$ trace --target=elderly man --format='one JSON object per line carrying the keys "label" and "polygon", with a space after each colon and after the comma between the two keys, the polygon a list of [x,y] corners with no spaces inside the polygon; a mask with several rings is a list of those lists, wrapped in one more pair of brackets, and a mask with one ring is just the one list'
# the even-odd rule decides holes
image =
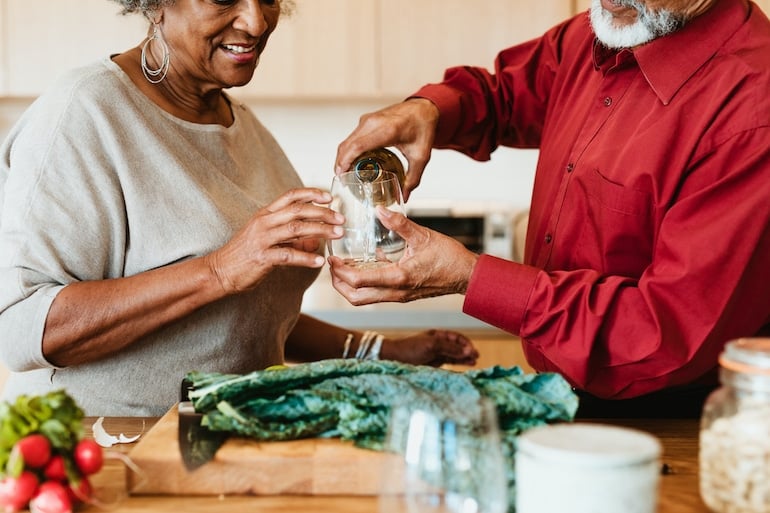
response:
{"label": "elderly man", "polygon": [[380,212],[382,223],[402,234],[410,247],[399,263],[370,270],[353,269],[330,257],[335,288],[353,304],[409,300],[449,293],[465,293],[464,312],[521,337],[528,361],[536,370],[561,372],[583,395],[581,415],[698,415],[705,395],[715,386],[718,354],[730,338],[770,334],[770,21],[754,3],[743,0],[594,0],[591,11],[559,24],[540,38],[500,51],[493,71],[463,66],[447,70],[443,82],[425,86],[406,101],[366,116],[338,149],[337,172],[344,171],[359,152],[378,146],[397,146],[410,162],[405,187],[407,194],[418,185],[433,148],[451,148],[483,161],[499,146],[540,149],[523,264],[471,253],[454,241],[391,213]]}

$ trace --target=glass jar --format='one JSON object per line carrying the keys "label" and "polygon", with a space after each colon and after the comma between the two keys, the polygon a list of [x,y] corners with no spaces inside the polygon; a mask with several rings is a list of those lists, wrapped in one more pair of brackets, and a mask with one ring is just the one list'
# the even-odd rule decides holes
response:
{"label": "glass jar", "polygon": [[719,359],[721,387],[714,391],[705,402],[701,420],[699,465],[700,471],[700,494],[711,511],[718,513],[770,513],[770,338],[741,338],[728,343]]}

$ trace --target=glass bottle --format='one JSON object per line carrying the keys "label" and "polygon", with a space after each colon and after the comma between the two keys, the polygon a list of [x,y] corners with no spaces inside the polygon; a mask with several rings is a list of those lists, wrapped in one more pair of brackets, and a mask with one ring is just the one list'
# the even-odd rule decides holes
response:
{"label": "glass bottle", "polygon": [[403,187],[405,179],[405,172],[402,162],[396,154],[387,148],[377,148],[363,153],[356,158],[351,166],[350,171],[354,171],[359,179],[366,182],[371,182],[375,181],[381,177],[382,172],[389,172],[394,174],[397,178],[400,186]]}
{"label": "glass bottle", "polygon": [[721,387],[714,391],[705,402],[701,420],[699,465],[700,469],[700,493],[706,505],[715,513],[770,513],[770,338],[743,338],[728,342],[719,360]]}

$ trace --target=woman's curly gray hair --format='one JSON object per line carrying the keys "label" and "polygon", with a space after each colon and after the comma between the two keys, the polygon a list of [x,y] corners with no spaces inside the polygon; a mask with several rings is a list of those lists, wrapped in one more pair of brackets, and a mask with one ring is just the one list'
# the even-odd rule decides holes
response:
{"label": "woman's curly gray hair", "polygon": [[[118,3],[123,7],[122,14],[141,13],[148,17],[162,8],[173,4],[175,0],[112,0]],[[293,11],[294,4],[294,0],[278,0],[280,4],[282,14],[289,14]]]}

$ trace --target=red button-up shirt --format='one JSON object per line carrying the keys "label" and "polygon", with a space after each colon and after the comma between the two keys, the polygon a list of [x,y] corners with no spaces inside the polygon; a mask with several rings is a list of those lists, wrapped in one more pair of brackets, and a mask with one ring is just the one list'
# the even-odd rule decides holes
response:
{"label": "red button-up shirt", "polygon": [[538,370],[561,372],[573,385],[603,398],[632,397],[667,387],[713,379],[719,353],[728,339],[767,333],[770,326],[770,22],[757,6],[742,0],[723,0],[679,31],[634,50],[610,51],[597,43],[584,13],[550,30],[543,37],[500,52],[494,73],[470,67],[448,69],[442,83],[425,86],[415,95],[431,99],[441,110],[435,147],[456,149],[484,161],[498,145],[540,149],[531,207],[524,265],[482,255],[471,278],[464,304],[465,313],[522,337],[528,362]]}

